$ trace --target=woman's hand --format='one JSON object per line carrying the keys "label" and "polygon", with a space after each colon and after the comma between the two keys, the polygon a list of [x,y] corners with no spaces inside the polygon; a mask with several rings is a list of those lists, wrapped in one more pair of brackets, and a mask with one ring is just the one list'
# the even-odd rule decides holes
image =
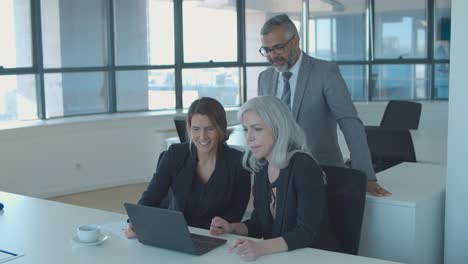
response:
{"label": "woman's hand", "polygon": [[232,225],[227,221],[220,217],[214,217],[212,220],[210,227],[210,234],[215,235],[219,235],[232,232]]}
{"label": "woman's hand", "polygon": [[264,255],[261,244],[261,241],[257,242],[247,239],[237,239],[229,249],[229,252],[232,253],[238,254],[242,260],[247,261],[252,261],[256,260],[260,256]]}
{"label": "woman's hand", "polygon": [[125,229],[125,234],[128,239],[133,239],[137,237],[137,234],[135,232],[131,223],[129,223],[126,230]]}

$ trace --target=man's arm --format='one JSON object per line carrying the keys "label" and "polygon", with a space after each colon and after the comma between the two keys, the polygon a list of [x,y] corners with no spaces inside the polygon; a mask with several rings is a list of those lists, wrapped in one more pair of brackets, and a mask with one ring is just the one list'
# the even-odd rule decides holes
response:
{"label": "man's arm", "polygon": [[326,79],[325,94],[328,104],[335,117],[338,124],[345,138],[349,151],[350,149],[351,167],[362,171],[366,174],[368,181],[368,192],[374,195],[382,196],[391,194],[378,185],[374,170],[372,164],[371,156],[369,150],[363,123],[359,118],[346,85],[339,71],[338,67],[333,63]]}

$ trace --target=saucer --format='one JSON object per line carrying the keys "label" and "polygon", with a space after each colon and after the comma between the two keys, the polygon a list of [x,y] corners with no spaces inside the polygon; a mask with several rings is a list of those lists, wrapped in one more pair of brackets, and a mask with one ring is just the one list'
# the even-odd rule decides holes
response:
{"label": "saucer", "polygon": [[108,239],[108,235],[101,234],[98,239],[97,241],[91,242],[84,242],[80,241],[76,234],[72,237],[72,241],[73,241],[78,244],[88,246],[96,246],[101,244],[106,240]]}

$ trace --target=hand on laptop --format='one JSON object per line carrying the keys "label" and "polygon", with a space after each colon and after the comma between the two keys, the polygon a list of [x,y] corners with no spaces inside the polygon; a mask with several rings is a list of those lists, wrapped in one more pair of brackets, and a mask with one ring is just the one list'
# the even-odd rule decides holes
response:
{"label": "hand on laptop", "polygon": [[129,223],[126,230],[125,231],[125,235],[126,235],[128,239],[132,239],[137,237],[136,233],[135,232],[131,223]]}
{"label": "hand on laptop", "polygon": [[210,234],[215,235],[219,235],[232,232],[232,228],[231,224],[227,221],[220,217],[214,217],[212,220],[210,227]]}

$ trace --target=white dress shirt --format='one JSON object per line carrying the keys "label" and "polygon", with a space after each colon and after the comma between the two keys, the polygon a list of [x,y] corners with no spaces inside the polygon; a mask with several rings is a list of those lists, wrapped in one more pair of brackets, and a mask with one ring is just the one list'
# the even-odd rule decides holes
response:
{"label": "white dress shirt", "polygon": [[[303,55],[301,51],[300,56],[296,62],[288,71],[292,73],[292,74],[289,80],[290,85],[291,97],[290,105],[291,109],[293,108],[295,91],[298,78],[298,74]],[[283,76],[279,76],[277,91],[276,96],[279,98],[281,98],[283,91],[284,82],[282,81],[282,77]],[[281,71],[280,74],[281,75]]]}

